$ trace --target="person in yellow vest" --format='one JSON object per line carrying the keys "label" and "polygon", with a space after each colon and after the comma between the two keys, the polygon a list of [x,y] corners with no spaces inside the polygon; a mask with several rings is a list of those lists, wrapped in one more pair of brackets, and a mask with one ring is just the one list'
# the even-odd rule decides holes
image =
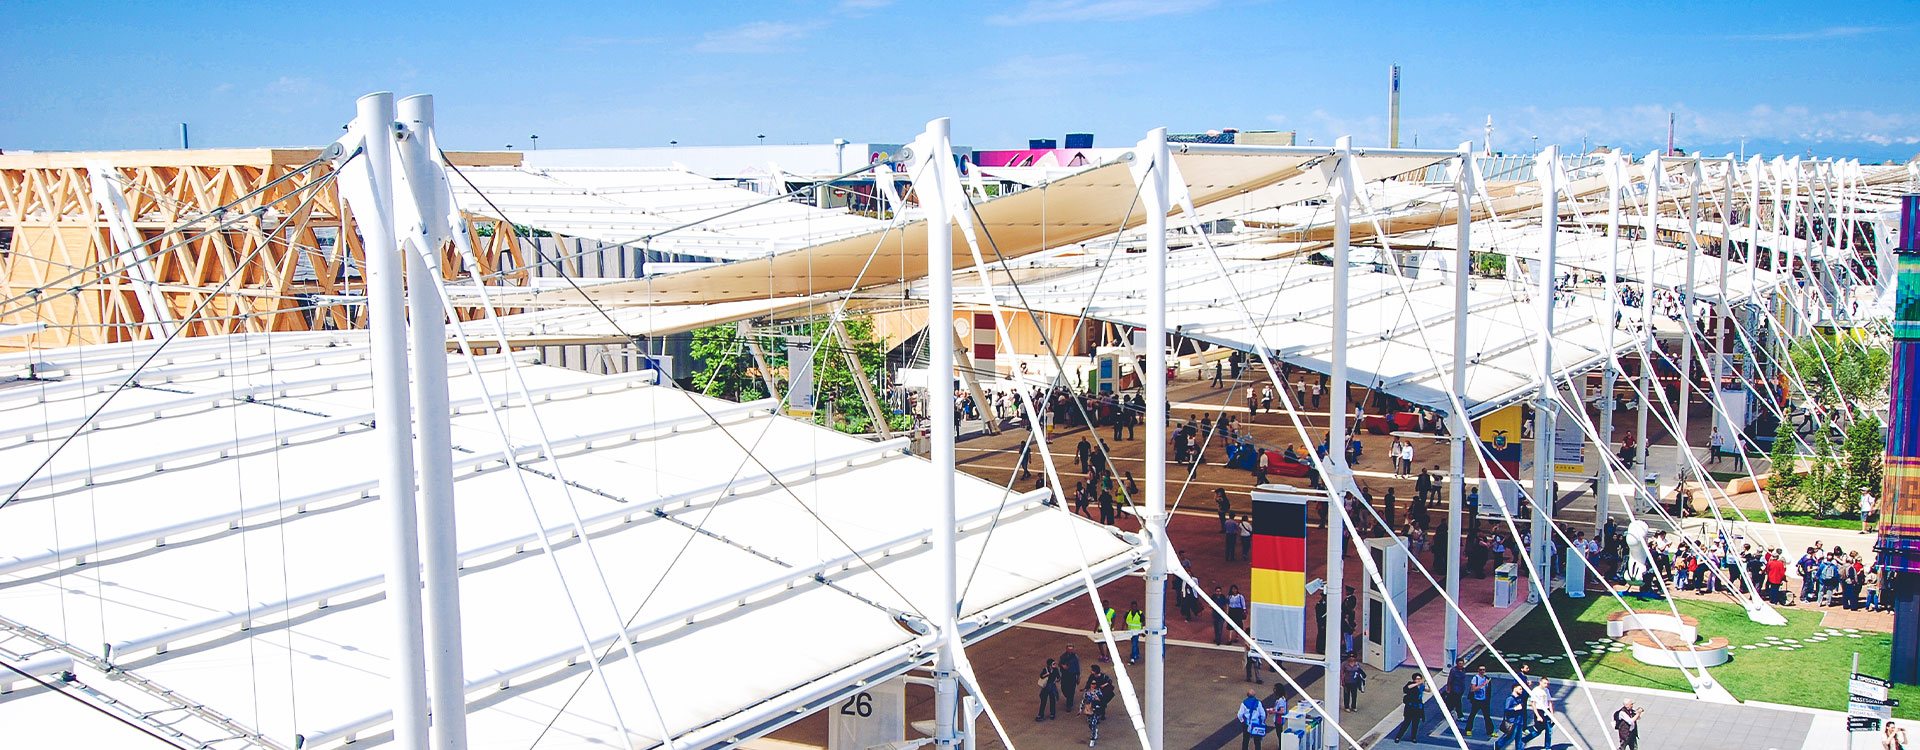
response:
{"label": "person in yellow vest", "polygon": [[1136,664],[1141,656],[1141,647],[1142,633],[1144,626],[1144,614],[1136,600],[1130,603],[1130,607],[1125,617],[1125,627],[1131,632],[1129,664]]}
{"label": "person in yellow vest", "polygon": [[[1104,607],[1103,614],[1104,621],[1102,627],[1107,628],[1117,628],[1119,622],[1116,618],[1116,611],[1109,605]],[[1104,662],[1111,662],[1106,649],[1102,648],[1097,650],[1100,654],[1099,661]]]}

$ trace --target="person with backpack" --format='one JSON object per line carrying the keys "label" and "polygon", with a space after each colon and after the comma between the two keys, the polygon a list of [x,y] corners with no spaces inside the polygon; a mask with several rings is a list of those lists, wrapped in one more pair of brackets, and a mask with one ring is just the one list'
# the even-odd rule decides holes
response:
{"label": "person with backpack", "polygon": [[1644,713],[1644,709],[1636,707],[1633,700],[1627,699],[1623,704],[1613,715],[1619,750],[1638,750],[1638,722]]}
{"label": "person with backpack", "polygon": [[1237,712],[1237,719],[1243,727],[1241,750],[1248,750],[1249,744],[1253,750],[1260,750],[1264,737],[1269,731],[1266,708],[1257,696],[1255,690],[1249,689]]}
{"label": "person with backpack", "polygon": [[1490,737],[1495,733],[1490,707],[1491,689],[1491,679],[1486,673],[1486,666],[1477,667],[1476,673],[1466,679],[1466,697],[1468,709],[1464,719],[1461,723],[1465,737],[1473,737],[1472,722],[1476,716],[1481,717],[1483,728]]}

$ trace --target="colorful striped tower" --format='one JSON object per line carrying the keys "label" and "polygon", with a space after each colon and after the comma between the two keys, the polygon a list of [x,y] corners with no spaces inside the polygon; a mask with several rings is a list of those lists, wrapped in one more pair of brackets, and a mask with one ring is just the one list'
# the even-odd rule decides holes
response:
{"label": "colorful striped tower", "polygon": [[1891,674],[1893,681],[1906,684],[1920,683],[1920,194],[1902,197],[1898,242],[1894,255],[1896,267],[1890,394],[1890,421],[1884,463],[1877,564],[1886,571],[1894,593],[1895,625]]}
{"label": "colorful striped tower", "polygon": [[1283,485],[1262,485],[1252,492],[1253,545],[1251,559],[1250,633],[1261,646],[1271,651],[1305,654],[1306,504],[1314,498],[1291,493],[1293,488]]}

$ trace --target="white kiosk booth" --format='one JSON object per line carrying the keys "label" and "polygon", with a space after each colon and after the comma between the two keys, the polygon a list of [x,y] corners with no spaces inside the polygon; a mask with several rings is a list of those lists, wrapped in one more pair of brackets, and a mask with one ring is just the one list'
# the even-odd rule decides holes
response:
{"label": "white kiosk booth", "polygon": [[1364,637],[1363,662],[1382,671],[1390,671],[1402,665],[1406,658],[1406,634],[1402,632],[1385,608],[1392,607],[1404,616],[1407,611],[1407,586],[1408,552],[1401,539],[1390,537],[1367,540],[1368,550],[1379,570],[1386,586],[1383,591],[1369,576],[1365,583],[1365,616],[1360,624]]}

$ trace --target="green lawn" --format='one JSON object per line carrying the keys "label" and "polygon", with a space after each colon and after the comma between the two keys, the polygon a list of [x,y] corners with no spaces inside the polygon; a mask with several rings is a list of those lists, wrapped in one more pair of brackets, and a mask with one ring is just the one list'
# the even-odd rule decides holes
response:
{"label": "green lawn", "polygon": [[[1751,623],[1740,606],[1726,602],[1678,601],[1679,612],[1699,619],[1702,638],[1727,637],[1732,645],[1732,660],[1709,672],[1737,698],[1845,711],[1848,677],[1854,652],[1859,652],[1861,672],[1886,677],[1890,660],[1890,636],[1865,630],[1855,634],[1826,635],[1819,612],[1782,608],[1789,625],[1774,628]],[[1618,603],[1609,596],[1591,596],[1576,601],[1557,595],[1552,601],[1574,649],[1590,652],[1577,658],[1590,681],[1689,692],[1688,682],[1678,669],[1645,665],[1632,658],[1630,650],[1593,652],[1587,642],[1606,639],[1606,615],[1619,609]],[[1543,608],[1536,608],[1496,643],[1509,658],[1537,653],[1544,656],[1528,662],[1539,676],[1566,679],[1575,677]],[[1920,719],[1920,686],[1895,686],[1893,696],[1901,702],[1894,715],[1908,719]],[[1744,650],[1743,645],[1767,643],[1766,636],[1797,640],[1800,647],[1784,651],[1776,645]],[[1628,596],[1635,608],[1665,610],[1665,603],[1649,600],[1643,603]],[[1492,671],[1501,668],[1491,658],[1480,659]]]}
{"label": "green lawn", "polygon": [[[1860,520],[1856,517],[1845,517],[1817,516],[1811,513],[1796,511],[1775,511],[1771,514],[1775,523],[1823,528],[1832,528],[1856,531],[1860,530]],[[1755,523],[1763,523],[1767,521],[1767,514],[1758,510],[1746,510],[1734,508],[1744,521]]]}

